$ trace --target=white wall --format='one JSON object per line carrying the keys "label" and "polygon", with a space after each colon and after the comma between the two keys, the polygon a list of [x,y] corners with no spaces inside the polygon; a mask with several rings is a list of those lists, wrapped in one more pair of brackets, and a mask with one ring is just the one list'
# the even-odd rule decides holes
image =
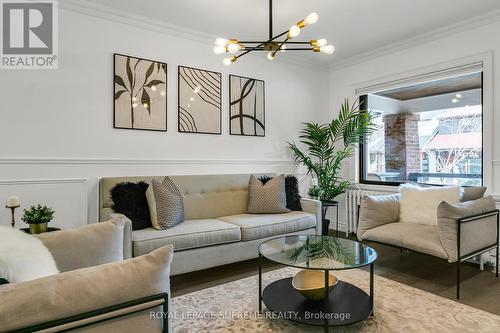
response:
{"label": "white wall", "polygon": [[[55,206],[57,213],[56,225],[65,226],[81,220],[81,209],[86,203],[69,196],[65,202],[55,199],[54,189],[40,189],[40,179],[45,179],[44,184],[52,182],[60,185],[57,191],[65,192],[63,178],[73,185],[81,179],[87,179],[84,189],[88,198],[88,222],[97,221],[97,178],[104,176],[260,172],[273,171],[294,172],[297,166],[291,162],[285,141],[296,139],[302,122],[319,119],[328,107],[328,73],[279,61],[269,62],[264,55],[243,57],[239,62],[229,67],[222,66],[222,57],[213,55],[211,44],[179,37],[174,34],[144,29],[139,27],[62,9],[60,13],[59,34],[59,70],[5,70],[0,73],[0,93],[2,104],[0,115],[0,202],[10,194],[19,194],[24,203],[47,202]],[[166,62],[168,66],[168,132],[156,132],[113,129],[112,105],[113,101],[113,56],[115,52]],[[223,136],[177,133],[177,65],[185,65],[223,72]],[[228,77],[229,73],[263,79],[266,85],[266,138],[233,136],[228,135]],[[9,224],[9,211],[0,208],[0,225]],[[8,180],[9,187],[2,187],[1,180]],[[23,180],[12,185],[11,180]]]}

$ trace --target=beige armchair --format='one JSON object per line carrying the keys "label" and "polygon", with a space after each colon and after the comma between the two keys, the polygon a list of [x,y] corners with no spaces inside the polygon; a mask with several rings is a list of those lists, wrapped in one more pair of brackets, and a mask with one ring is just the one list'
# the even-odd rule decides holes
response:
{"label": "beige armchair", "polygon": [[366,241],[377,242],[423,253],[444,259],[456,264],[457,282],[456,298],[460,298],[460,263],[472,257],[494,249],[497,253],[496,260],[496,276],[498,276],[499,218],[499,212],[496,208],[495,201],[491,196],[463,202],[456,204],[449,204],[443,201],[438,207],[437,214],[438,220],[437,225],[429,225],[405,222],[399,222],[399,194],[380,196],[365,196],[362,200],[359,212],[359,221],[357,231],[357,237],[359,241]]}
{"label": "beige armchair", "polygon": [[51,252],[61,273],[27,282],[0,285],[0,332],[61,332],[169,332],[168,314],[169,304],[169,287],[170,265],[173,254],[173,246],[164,246],[148,254],[131,259],[123,260],[124,252],[130,251],[129,221],[116,217],[107,222],[88,225],[76,229],[59,231],[43,234],[38,236]]}

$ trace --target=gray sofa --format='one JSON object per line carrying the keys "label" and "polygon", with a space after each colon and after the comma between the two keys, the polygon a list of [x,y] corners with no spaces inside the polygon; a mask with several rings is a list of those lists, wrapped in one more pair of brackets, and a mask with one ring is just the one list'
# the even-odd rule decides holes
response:
{"label": "gray sofa", "polygon": [[437,213],[438,220],[436,225],[429,225],[405,222],[399,222],[400,203],[398,194],[378,196],[363,196],[359,212],[359,221],[357,231],[357,237],[360,242],[368,241],[381,243],[423,253],[444,259],[451,263],[455,263],[457,270],[457,300],[460,296],[460,263],[472,257],[493,249],[497,251],[496,274],[498,278],[499,212],[496,208],[495,201],[491,196],[482,198],[475,195],[471,195],[472,189],[463,196],[463,202],[454,205],[443,202],[438,206]]}
{"label": "gray sofa", "polygon": [[[170,273],[176,275],[258,257],[258,245],[266,239],[282,235],[305,234],[321,234],[321,204],[318,200],[306,199],[301,200],[303,211],[297,211],[281,214],[246,214],[248,195],[248,185],[250,174],[231,174],[227,175],[205,175],[169,176],[184,194],[185,221],[167,230],[160,231],[152,228],[132,231],[132,255],[136,256],[144,254],[168,244],[174,245],[175,254]],[[150,177],[108,177],[100,179],[100,220],[107,220],[113,213],[110,191],[117,183],[142,181],[149,182],[154,178],[161,181],[164,176]]]}
{"label": "gray sofa", "polygon": [[[60,273],[25,282],[0,285],[0,332],[78,332],[82,333],[115,332],[127,333],[144,332],[170,333],[170,323],[167,316],[161,316],[169,310],[170,276],[170,265],[173,254],[172,246],[165,246],[149,254],[135,258],[127,259],[128,246],[126,237],[130,234],[130,221],[114,217],[111,221],[83,226],[79,228],[45,233],[37,236],[49,250],[53,256]],[[161,315],[151,317],[151,311]]]}

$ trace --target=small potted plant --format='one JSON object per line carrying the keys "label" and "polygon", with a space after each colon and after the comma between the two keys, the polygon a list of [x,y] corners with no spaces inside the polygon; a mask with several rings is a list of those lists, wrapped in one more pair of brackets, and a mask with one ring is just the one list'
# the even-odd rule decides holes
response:
{"label": "small potted plant", "polygon": [[30,232],[32,234],[37,234],[42,233],[47,231],[47,225],[54,217],[55,211],[45,205],[43,206],[39,204],[36,206],[32,206],[27,209],[24,209],[22,219],[25,223],[29,224]]}
{"label": "small potted plant", "polygon": [[308,195],[313,199],[320,200],[323,195],[323,191],[318,185],[314,185],[310,187],[308,191]]}

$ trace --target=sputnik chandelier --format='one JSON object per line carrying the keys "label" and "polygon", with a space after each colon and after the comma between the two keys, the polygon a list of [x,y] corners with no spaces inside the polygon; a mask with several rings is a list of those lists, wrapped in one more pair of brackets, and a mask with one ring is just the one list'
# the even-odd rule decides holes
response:
{"label": "sputnik chandelier", "polygon": [[292,40],[300,35],[301,29],[315,23],[319,20],[318,14],[314,12],[308,15],[305,19],[301,20],[291,27],[286,31],[275,36],[273,34],[272,0],[269,0],[269,38],[264,41],[242,41],[235,39],[216,38],[213,50],[215,54],[229,53],[234,55],[227,57],[223,60],[223,64],[228,66],[244,55],[254,51],[266,51],[268,60],[272,60],[276,57],[277,52],[300,51],[306,51],[306,50],[328,54],[334,54],[334,49],[333,45],[327,45],[327,40],[323,39],[304,41],[296,41]]}

